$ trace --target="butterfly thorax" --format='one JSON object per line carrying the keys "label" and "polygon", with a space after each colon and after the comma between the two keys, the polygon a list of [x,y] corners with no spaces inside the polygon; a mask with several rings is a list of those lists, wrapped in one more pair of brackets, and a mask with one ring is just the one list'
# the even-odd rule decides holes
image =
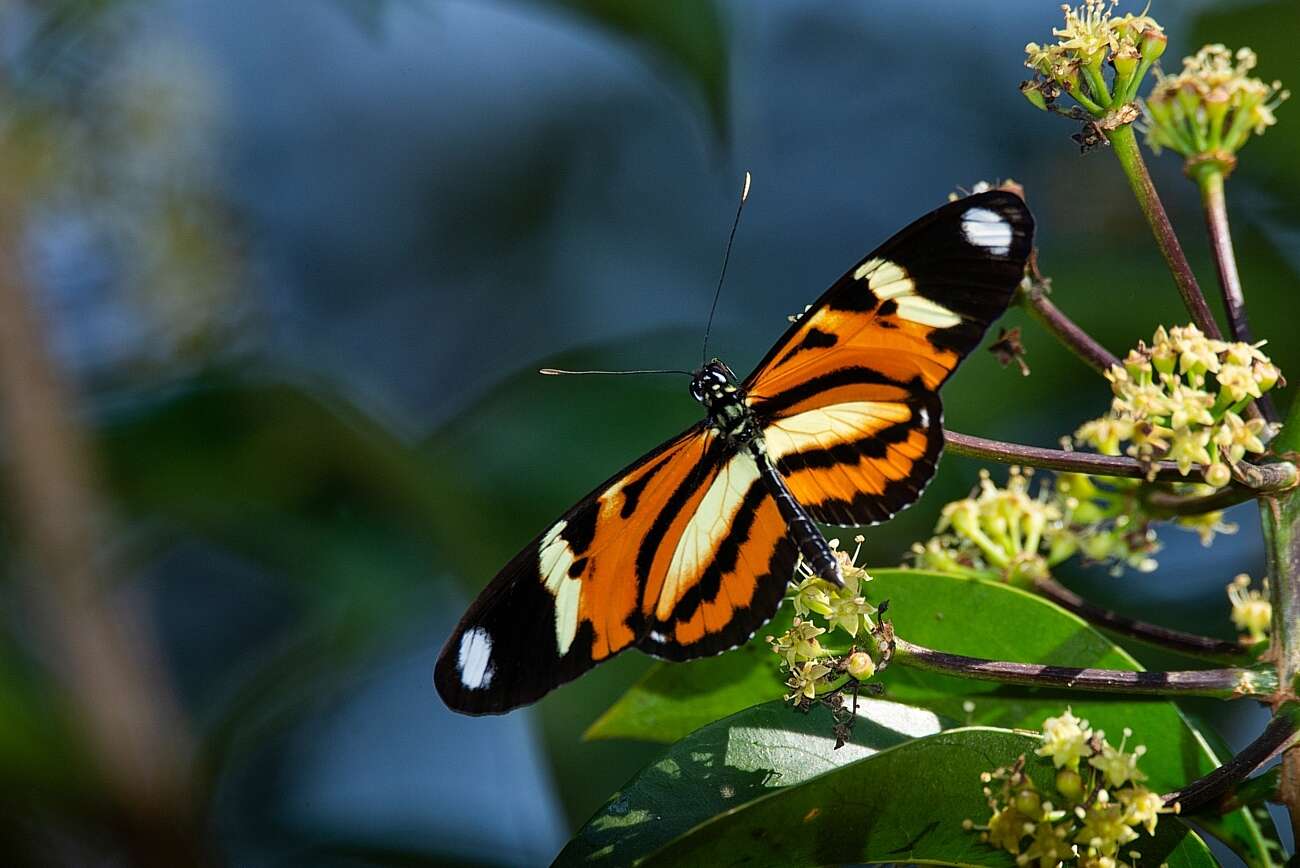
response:
{"label": "butterfly thorax", "polygon": [[745,394],[733,381],[734,375],[724,363],[715,359],[703,366],[694,374],[691,385],[691,395],[705,407],[708,413],[708,425],[726,440],[739,446],[761,445],[761,430],[745,398]]}

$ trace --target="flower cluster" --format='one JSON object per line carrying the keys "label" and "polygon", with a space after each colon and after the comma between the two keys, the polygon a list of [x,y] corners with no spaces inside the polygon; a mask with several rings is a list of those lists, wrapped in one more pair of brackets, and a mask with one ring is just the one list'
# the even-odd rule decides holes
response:
{"label": "flower cluster", "polygon": [[1156,151],[1167,148],[1187,157],[1189,169],[1199,163],[1212,161],[1229,171],[1236,161],[1234,155],[1253,134],[1259,135],[1275,123],[1274,109],[1290,95],[1276,80],[1270,84],[1250,75],[1257,63],[1257,56],[1248,48],[1241,48],[1234,53],[1221,44],[1205,45],[1195,56],[1184,58],[1182,73],[1166,76],[1156,70],[1157,81],[1145,103],[1148,144]]}
{"label": "flower cluster", "polygon": [[[1054,102],[1062,92],[1068,93],[1087,115],[1115,126],[1132,122],[1139,115],[1133,104],[1138,87],[1153,63],[1165,50],[1167,38],[1158,22],[1145,15],[1114,15],[1116,0],[1086,0],[1078,7],[1062,6],[1065,18],[1065,27],[1051,31],[1057,41],[1048,45],[1027,44],[1025,65],[1035,72],[1033,80],[1022,83],[1021,90],[1029,101],[1040,109],[1054,108]],[[1113,72],[1108,82],[1105,71],[1108,66]]]}
{"label": "flower cluster", "polygon": [[1263,453],[1265,438],[1271,433],[1262,418],[1243,419],[1245,406],[1282,381],[1279,371],[1257,345],[1209,339],[1193,325],[1156,330],[1151,347],[1142,342],[1106,374],[1115,395],[1109,413],[1086,423],[1075,432],[1075,440],[1108,455],[1127,454],[1150,466],[1149,480],[1154,478],[1157,460],[1173,460],[1184,477],[1194,465],[1205,465],[1204,480],[1216,489],[1230,483],[1233,468],[1248,453]]}
{"label": "flower cluster", "polygon": [[981,840],[1014,855],[1020,866],[1035,862],[1044,867],[1072,863],[1093,866],[1124,866],[1140,857],[1136,851],[1123,849],[1139,838],[1139,827],[1154,835],[1160,814],[1177,813],[1178,807],[1166,807],[1160,796],[1141,784],[1145,777],[1136,766],[1145,749],[1141,745],[1126,753],[1125,747],[1131,731],[1126,728],[1119,748],[1106,741],[1104,731],[1092,730],[1086,720],[1077,719],[1068,708],[1060,717],[1048,718],[1043,724],[1042,745],[1035,754],[1050,758],[1056,770],[1053,791],[1042,791],[1025,772],[1025,756],[1010,767],[984,773],[981,778],[992,814],[986,826],[977,826],[969,819],[965,825],[969,830],[979,829]]}
{"label": "flower cluster", "polygon": [[[875,673],[876,663],[870,654],[854,646],[845,654],[823,647],[822,638],[832,631],[841,630],[854,640],[869,637],[875,626],[872,617],[877,610],[866,600],[863,585],[872,578],[857,562],[864,537],[856,536],[857,548],[851,556],[839,548],[838,540],[832,540],[831,544],[841,568],[845,586],[839,587],[813,574],[805,564],[799,564],[803,579],[792,588],[792,600],[795,613],[792,626],[780,636],[768,636],[767,640],[775,653],[781,656],[785,683],[790,692],[786,696],[787,701],[806,706],[818,697],[819,688],[828,687],[845,674],[858,681],[868,680]],[[820,618],[825,626],[815,623]]]}
{"label": "flower cluster", "polygon": [[[1058,473],[1054,483],[1040,483],[1036,494],[1031,494],[1032,471],[1011,467],[1006,485],[999,488],[983,470],[976,494],[945,506],[932,539],[912,546],[912,564],[918,568],[1027,585],[1048,576],[1051,568],[1076,555],[1090,562],[1109,564],[1116,573],[1126,567],[1148,573],[1158,566],[1153,556],[1161,549],[1153,524],[1158,518],[1148,513],[1134,480],[1091,477],[1073,473]],[[1234,528],[1223,523],[1221,511],[1172,519],[1173,523],[1197,531],[1207,545],[1216,532],[1231,532]]]}
{"label": "flower cluster", "polygon": [[934,537],[924,544],[915,544],[912,548],[915,566],[951,573],[999,579],[1027,585],[1047,575],[1050,567],[1073,554],[1075,547],[1069,534],[1067,509],[1050,485],[1040,485],[1036,496],[1029,493],[1033,471],[1012,467],[1005,487],[997,487],[986,470],[982,470],[977,491],[973,496],[951,502],[943,508]]}
{"label": "flower cluster", "polygon": [[1250,577],[1246,574],[1238,574],[1227,587],[1227,593],[1232,606],[1231,619],[1238,631],[1248,634],[1242,641],[1251,644],[1259,643],[1267,638],[1272,623],[1272,607],[1267,599],[1268,585],[1267,577],[1263,582],[1263,591],[1250,589]]}

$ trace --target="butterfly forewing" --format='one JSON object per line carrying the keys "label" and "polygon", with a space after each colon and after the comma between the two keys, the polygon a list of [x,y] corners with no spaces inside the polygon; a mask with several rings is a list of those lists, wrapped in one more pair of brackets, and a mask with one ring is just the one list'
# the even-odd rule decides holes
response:
{"label": "butterfly forewing", "polygon": [[1032,242],[1033,221],[1019,196],[994,190],[952,202],[906,227],[843,276],[790,327],[744,385],[752,408],[764,423],[770,451],[792,492],[817,520],[836,525],[868,525],[885,520],[916,499],[933,474],[942,446],[942,411],[936,392],[958,364],[978,343],[990,323],[1005,310],[1021,277]]}

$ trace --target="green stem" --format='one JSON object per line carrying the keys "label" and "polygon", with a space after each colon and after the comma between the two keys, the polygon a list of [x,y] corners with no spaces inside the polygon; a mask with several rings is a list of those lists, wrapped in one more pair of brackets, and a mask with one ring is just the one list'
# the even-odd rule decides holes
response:
{"label": "green stem", "polygon": [[1271,670],[1235,668],[1175,671],[1135,671],[1069,667],[990,660],[938,651],[913,644],[895,635],[890,663],[940,673],[993,682],[1094,692],[1153,695],[1202,696],[1228,700],[1254,696],[1270,696],[1276,687]]}
{"label": "green stem", "polygon": [[[1247,317],[1244,294],[1236,262],[1227,214],[1225,191],[1225,174],[1223,164],[1216,160],[1208,160],[1200,163],[1191,171],[1200,190],[1207,228],[1223,298],[1230,333],[1236,341],[1252,342],[1252,336]],[[1261,414],[1270,422],[1278,421],[1278,414],[1269,396],[1265,395],[1258,403]]]}
{"label": "green stem", "polygon": [[[1297,676],[1300,672],[1300,494],[1283,493],[1260,499],[1267,559],[1272,615],[1272,627],[1269,653],[1277,668],[1279,684],[1284,695],[1294,698]],[[1279,788],[1279,798],[1287,807],[1296,836],[1300,836],[1300,750],[1292,746],[1283,756]],[[1300,401],[1293,401],[1285,423],[1271,445],[1275,452],[1284,455],[1300,451]]]}
{"label": "green stem", "polygon": [[1210,338],[1221,338],[1222,334],[1211,312],[1178,240],[1146,167],[1132,125],[1126,123],[1108,132],[1108,138],[1135,195],[1187,308],[1197,326]]}

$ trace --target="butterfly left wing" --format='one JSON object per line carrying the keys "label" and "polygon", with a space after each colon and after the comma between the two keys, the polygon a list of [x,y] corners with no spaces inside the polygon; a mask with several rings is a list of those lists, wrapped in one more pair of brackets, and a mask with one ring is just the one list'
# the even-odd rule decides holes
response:
{"label": "butterfly left wing", "polygon": [[476,599],[443,649],[435,668],[435,685],[448,707],[469,714],[499,713],[530,702],[631,645],[668,659],[687,659],[720,652],[743,643],[776,612],[798,556],[776,504],[760,478],[755,458],[734,448],[701,423],[625,469],[592,492],[520,552]]}
{"label": "butterfly left wing", "polygon": [[789,328],[743,385],[750,405],[763,424],[769,452],[794,495],[816,520],[839,526],[881,523],[917,499],[932,475],[942,448],[942,409],[937,390],[1010,302],[1032,246],[1033,220],[1023,201],[1012,193],[994,190],[950,202],[903,229],[843,276]]}

